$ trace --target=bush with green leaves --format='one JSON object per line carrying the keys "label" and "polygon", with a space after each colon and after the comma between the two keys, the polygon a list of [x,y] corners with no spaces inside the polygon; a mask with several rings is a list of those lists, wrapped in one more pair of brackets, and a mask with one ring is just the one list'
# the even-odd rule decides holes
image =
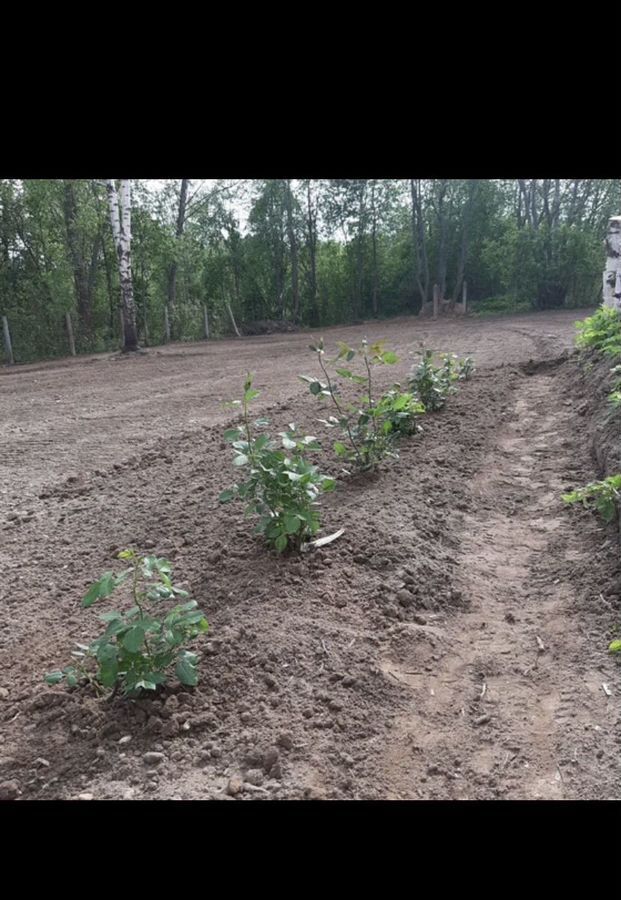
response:
{"label": "bush with green leaves", "polygon": [[607,523],[612,522],[617,509],[617,505],[621,499],[621,474],[615,474],[600,481],[594,482],[576,490],[562,495],[562,499],[568,504],[581,503],[585,508],[596,509],[602,516]]}
{"label": "bush with green leaves", "polygon": [[299,434],[294,423],[289,424],[288,430],[279,433],[280,441],[272,440],[267,434],[255,432],[269,423],[267,419],[261,418],[251,422],[249,405],[260,393],[252,387],[253,377],[249,374],[244,385],[243,400],[231,404],[242,408],[242,424],[224,432],[225,440],[231,443],[235,452],[234,465],[247,472],[247,479],[222,492],[219,499],[223,504],[237,498],[246,502],[246,515],[259,515],[256,533],[262,534],[270,546],[280,553],[288,549],[298,550],[316,534],[320,526],[320,517],[317,507],[320,493],[334,490],[336,483],[334,479],[320,473],[318,467],[309,463],[304,454],[322,449],[315,437]]}
{"label": "bush with green leaves", "polygon": [[384,431],[394,436],[410,436],[422,431],[419,419],[425,412],[425,406],[412,393],[402,391],[401,385],[395,384],[392,388],[382,394],[376,404],[374,411],[378,420],[382,422],[382,427]]}
{"label": "bush with green leaves", "polygon": [[621,356],[621,313],[614,308],[601,306],[592,316],[575,323],[579,333],[576,339],[576,346],[581,349],[593,349],[610,356]]}
{"label": "bush with green leaves", "polygon": [[[399,360],[393,351],[385,350],[381,341],[369,346],[367,339],[361,342],[360,348],[355,349],[342,342],[338,344],[339,351],[332,363],[338,376],[362,388],[362,393],[352,405],[344,401],[337,383],[330,374],[326,365],[323,338],[309,348],[316,354],[325,382],[306,375],[299,376],[309,387],[311,393],[318,398],[328,397],[338,413],[320,421],[327,427],[340,429],[342,439],[335,442],[333,448],[339,458],[360,471],[371,471],[386,457],[398,455],[395,445],[399,436],[419,430],[415,419],[425,411],[413,394],[402,392],[399,385],[375,397],[372,367],[380,365],[392,365]],[[356,357],[363,362],[362,374],[356,373],[342,364],[351,363]]]}
{"label": "bush with green leaves", "polygon": [[449,396],[456,392],[456,382],[470,379],[474,369],[474,364],[471,358],[460,360],[455,354],[442,354],[440,358],[442,362],[441,366],[434,365],[432,349],[422,350],[422,358],[419,364],[413,368],[408,381],[408,385],[413,394],[423,403],[426,411],[431,412],[437,411],[443,408]]}
{"label": "bush with green leaves", "polygon": [[[124,695],[136,696],[143,690],[153,690],[167,681],[167,670],[175,663],[175,673],[182,685],[193,686],[197,684],[198,655],[184,647],[187,643],[208,630],[208,623],[195,600],[188,600],[188,592],[174,586],[171,580],[172,568],[167,560],[153,556],[140,556],[135,550],[123,550],[117,557],[129,563],[129,567],[119,574],[109,571],[90,587],[82,602],[82,607],[90,607],[97,601],[108,597],[123,584],[128,584],[133,604],[126,612],[111,611],[101,614],[100,619],[107,625],[104,633],[88,645],[77,644],[78,649],[72,653],[75,662],[61,670],[47,673],[47,684],[56,684],[64,680],[71,687],[83,681],[90,682],[98,689],[109,688],[115,694],[120,689]],[[165,603],[177,599],[188,601],[174,607],[158,617],[159,607]]]}
{"label": "bush with green leaves", "polygon": [[613,389],[608,398],[610,402],[615,408],[621,406],[621,365],[617,365],[610,370],[615,379],[613,385]]}

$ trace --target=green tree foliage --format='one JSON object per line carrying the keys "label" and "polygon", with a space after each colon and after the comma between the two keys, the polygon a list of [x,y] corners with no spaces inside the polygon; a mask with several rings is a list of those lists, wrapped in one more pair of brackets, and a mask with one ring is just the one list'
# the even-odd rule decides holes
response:
{"label": "green tree foliage", "polygon": [[[279,320],[319,326],[418,312],[438,283],[444,301],[459,301],[464,280],[468,283],[468,304],[475,313],[590,305],[599,301],[603,260],[602,241],[608,217],[621,211],[621,182],[612,180],[506,180],[438,179],[413,181],[382,179],[213,181],[177,180],[132,182],[132,267],[140,343],[157,344],[165,340],[165,308],[174,340],[202,339],[206,306],[212,336],[232,334],[231,316],[250,331],[259,320]],[[119,279],[103,186],[96,180],[21,180],[0,179],[0,313],[8,316],[17,362],[68,353],[65,314],[71,315],[78,353],[118,348],[121,336]]]}

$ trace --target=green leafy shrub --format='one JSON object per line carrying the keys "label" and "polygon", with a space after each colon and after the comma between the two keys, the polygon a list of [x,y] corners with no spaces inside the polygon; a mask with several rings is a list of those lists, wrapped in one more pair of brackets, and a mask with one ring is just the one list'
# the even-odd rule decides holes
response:
{"label": "green leafy shrub", "polygon": [[602,516],[607,523],[611,522],[615,515],[617,505],[621,497],[621,474],[615,474],[600,481],[594,482],[576,490],[562,495],[562,499],[568,504],[581,503],[587,508],[595,508]]}
{"label": "green leafy shrub", "polygon": [[528,312],[532,310],[532,305],[530,301],[526,300],[519,300],[512,296],[508,295],[500,297],[492,297],[477,301],[471,305],[470,311],[472,315],[479,317],[483,317],[504,314],[512,314]]}
{"label": "green leafy shrub", "polygon": [[395,384],[391,389],[382,394],[375,407],[375,414],[382,423],[382,428],[388,433],[395,436],[410,436],[422,430],[418,420],[425,413],[425,406],[411,393],[402,391],[400,384]]}
{"label": "green leafy shrub", "polygon": [[279,433],[280,442],[271,439],[265,434],[257,434],[253,431],[270,423],[262,417],[251,424],[249,405],[260,393],[252,387],[252,377],[249,373],[244,386],[243,400],[232,404],[242,407],[243,425],[227,430],[224,436],[235,451],[234,465],[249,472],[246,480],[222,492],[219,499],[223,504],[237,498],[247,502],[246,515],[259,515],[256,533],[261,534],[278,553],[290,549],[298,550],[319,530],[320,520],[317,503],[320,493],[335,489],[335,480],[319,472],[318,467],[309,463],[304,457],[305,453],[322,449],[314,436],[298,435],[295,424],[291,423],[287,431]]}
{"label": "green leafy shrub", "polygon": [[135,695],[142,690],[154,690],[168,679],[166,672],[175,662],[175,673],[182,684],[192,686],[197,684],[197,655],[183,647],[187,642],[208,631],[207,621],[194,600],[175,606],[161,619],[152,614],[164,601],[188,598],[188,593],[174,586],[171,581],[172,567],[167,560],[153,556],[140,556],[133,550],[124,550],[117,556],[131,565],[118,575],[108,571],[89,589],[82,602],[82,607],[89,607],[98,600],[106,598],[124,583],[129,583],[133,606],[125,612],[112,611],[101,614],[100,618],[107,626],[103,634],[88,645],[77,644],[78,650],[73,652],[74,664],[47,674],[47,684],[56,684],[65,680],[70,687],[84,680],[115,692],[120,688],[125,695]]}
{"label": "green leafy shrub", "polygon": [[621,356],[621,314],[612,307],[600,307],[593,315],[581,321],[575,323],[579,333],[576,339],[576,345],[581,349],[594,349],[611,356]]}
{"label": "green leafy shrub", "polygon": [[[413,433],[417,430],[416,417],[424,413],[424,408],[412,394],[402,392],[398,385],[375,398],[372,371],[372,367],[380,365],[392,365],[399,360],[393,351],[385,350],[381,341],[370,346],[365,338],[359,348],[355,349],[342,342],[338,343],[339,351],[333,362],[336,374],[362,389],[362,393],[353,404],[346,404],[341,396],[338,385],[330,375],[324,359],[325,355],[324,343],[322,338],[318,343],[309,347],[316,355],[326,382],[304,375],[299,377],[308,384],[311,394],[319,398],[328,397],[339,415],[320,420],[326,427],[340,429],[341,440],[336,441],[333,446],[335,452],[342,461],[352,465],[359,471],[371,471],[387,456],[397,457],[395,445],[400,435]],[[363,374],[359,374],[346,367],[342,363],[351,363],[356,357],[363,362]]]}
{"label": "green leafy shrub", "polygon": [[621,365],[617,365],[611,369],[611,373],[615,378],[613,389],[608,398],[611,404],[615,407],[619,407],[621,404]]}
{"label": "green leafy shrub", "polygon": [[428,412],[434,412],[443,408],[449,396],[456,392],[456,382],[469,379],[474,371],[474,361],[470,358],[461,360],[454,354],[441,354],[442,366],[435,366],[433,362],[433,351],[428,349],[422,351],[422,358],[419,364],[413,368],[408,380],[408,385],[413,394],[420,400]]}

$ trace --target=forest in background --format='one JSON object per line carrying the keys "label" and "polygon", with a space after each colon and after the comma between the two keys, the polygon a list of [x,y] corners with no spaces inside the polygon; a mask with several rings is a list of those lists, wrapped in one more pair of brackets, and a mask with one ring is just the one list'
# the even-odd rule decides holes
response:
{"label": "forest in background", "polygon": [[[596,179],[453,179],[211,180],[131,181],[131,267],[139,342],[144,345],[204,338],[206,313],[210,337],[233,333],[233,319],[243,333],[261,332],[261,323],[275,320],[301,326],[325,326],[420,312],[438,284],[440,298],[456,303],[467,280],[468,308],[479,313],[590,306],[600,302],[604,256],[603,243],[608,218],[621,210],[621,181]],[[67,312],[71,320],[77,352],[97,352],[120,347],[122,330],[120,279],[104,184],[101,180],[0,180],[0,313],[9,323],[16,362],[68,355]]]}

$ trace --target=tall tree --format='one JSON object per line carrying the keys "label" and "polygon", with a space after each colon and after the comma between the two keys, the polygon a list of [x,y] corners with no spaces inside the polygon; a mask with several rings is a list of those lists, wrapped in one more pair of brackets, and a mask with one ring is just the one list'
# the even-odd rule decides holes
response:
{"label": "tall tree", "polygon": [[110,216],[110,220],[117,254],[119,269],[124,337],[123,352],[135,351],[139,349],[136,321],[136,308],[134,298],[131,265],[131,184],[129,179],[121,179],[118,193],[115,179],[107,179],[106,186]]}
{"label": "tall tree", "polygon": [[176,296],[177,283],[178,257],[180,250],[181,239],[183,234],[186,217],[186,208],[189,183],[189,179],[181,179],[178,208],[175,229],[175,241],[173,251],[173,259],[169,268],[168,277],[168,300],[171,317],[171,338],[174,340],[177,336]]}
{"label": "tall tree", "polygon": [[410,179],[411,200],[412,234],[415,253],[415,277],[422,305],[430,301],[430,272],[427,248],[428,244],[426,233],[425,213],[423,205],[423,188],[421,179]]}
{"label": "tall tree", "polygon": [[294,199],[291,184],[291,180],[286,180],[286,194],[287,231],[289,247],[291,268],[292,308],[292,320],[297,323],[299,321],[300,307],[299,281],[298,246],[294,221]]}

